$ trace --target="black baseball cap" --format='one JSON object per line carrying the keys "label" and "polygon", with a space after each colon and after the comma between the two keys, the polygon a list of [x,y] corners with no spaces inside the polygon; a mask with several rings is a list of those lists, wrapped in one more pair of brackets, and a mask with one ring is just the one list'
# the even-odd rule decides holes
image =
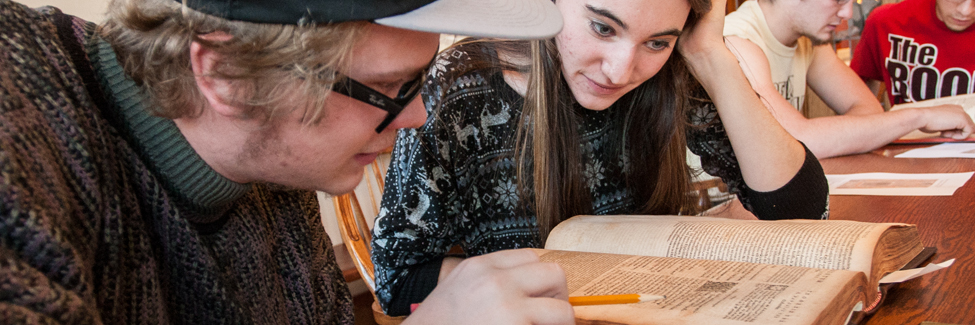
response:
{"label": "black baseball cap", "polygon": [[230,20],[276,24],[331,23],[365,20],[392,27],[437,33],[518,39],[530,39],[551,37],[558,33],[563,25],[561,15],[551,0],[273,0],[175,0],[196,11]]}

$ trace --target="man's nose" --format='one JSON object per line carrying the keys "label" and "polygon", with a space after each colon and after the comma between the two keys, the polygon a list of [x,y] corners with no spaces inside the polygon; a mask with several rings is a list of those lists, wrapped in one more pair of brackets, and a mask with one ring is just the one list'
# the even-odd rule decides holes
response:
{"label": "man's nose", "polygon": [[428,115],[423,103],[422,96],[418,95],[415,99],[405,106],[403,110],[389,125],[388,130],[396,130],[404,128],[417,128],[423,125],[427,119]]}

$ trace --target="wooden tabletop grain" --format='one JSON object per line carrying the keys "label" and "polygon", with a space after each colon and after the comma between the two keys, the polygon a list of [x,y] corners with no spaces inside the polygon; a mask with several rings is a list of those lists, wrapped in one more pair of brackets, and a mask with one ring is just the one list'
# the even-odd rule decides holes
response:
{"label": "wooden tabletop grain", "polygon": [[[940,262],[955,258],[954,266],[901,284],[891,289],[882,307],[866,324],[919,324],[925,321],[953,324],[975,324],[975,181],[971,180],[951,196],[864,196],[830,195],[830,219],[876,222],[897,222],[917,224],[923,245],[937,247],[937,252],[931,261]],[[897,154],[920,146],[891,145],[870,153],[825,159],[820,160],[827,174],[838,174],[876,172],[913,173],[946,173],[975,171],[975,159],[938,159],[893,158]]]}

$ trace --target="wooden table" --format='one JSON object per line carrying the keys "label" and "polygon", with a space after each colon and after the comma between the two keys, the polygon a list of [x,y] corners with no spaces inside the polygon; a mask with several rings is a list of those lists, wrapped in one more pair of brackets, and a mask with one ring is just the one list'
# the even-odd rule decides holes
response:
{"label": "wooden table", "polygon": [[[954,324],[975,324],[975,181],[970,180],[952,196],[862,196],[830,195],[830,218],[836,220],[852,220],[874,222],[897,222],[917,224],[923,245],[937,247],[937,253],[931,261],[940,262],[953,258],[957,259],[951,267],[898,285],[892,289],[879,311],[868,320],[867,324],[919,324],[924,321]],[[827,174],[840,174],[874,172],[924,173],[943,173],[975,171],[975,159],[932,159],[892,158],[897,154],[920,146],[891,145],[871,153],[820,160]]]}

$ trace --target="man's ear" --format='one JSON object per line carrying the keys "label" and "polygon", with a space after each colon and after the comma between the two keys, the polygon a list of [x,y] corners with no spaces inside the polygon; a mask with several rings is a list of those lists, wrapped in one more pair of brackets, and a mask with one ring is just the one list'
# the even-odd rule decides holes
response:
{"label": "man's ear", "polygon": [[[194,40],[190,45],[190,61],[197,86],[203,96],[207,101],[206,109],[212,109],[218,114],[230,117],[240,117],[242,112],[231,104],[230,98],[235,95],[232,83],[226,80],[214,77],[216,68],[222,58],[221,54]],[[232,36],[223,32],[215,32],[199,36],[207,40],[218,41],[222,41],[229,40]]]}

